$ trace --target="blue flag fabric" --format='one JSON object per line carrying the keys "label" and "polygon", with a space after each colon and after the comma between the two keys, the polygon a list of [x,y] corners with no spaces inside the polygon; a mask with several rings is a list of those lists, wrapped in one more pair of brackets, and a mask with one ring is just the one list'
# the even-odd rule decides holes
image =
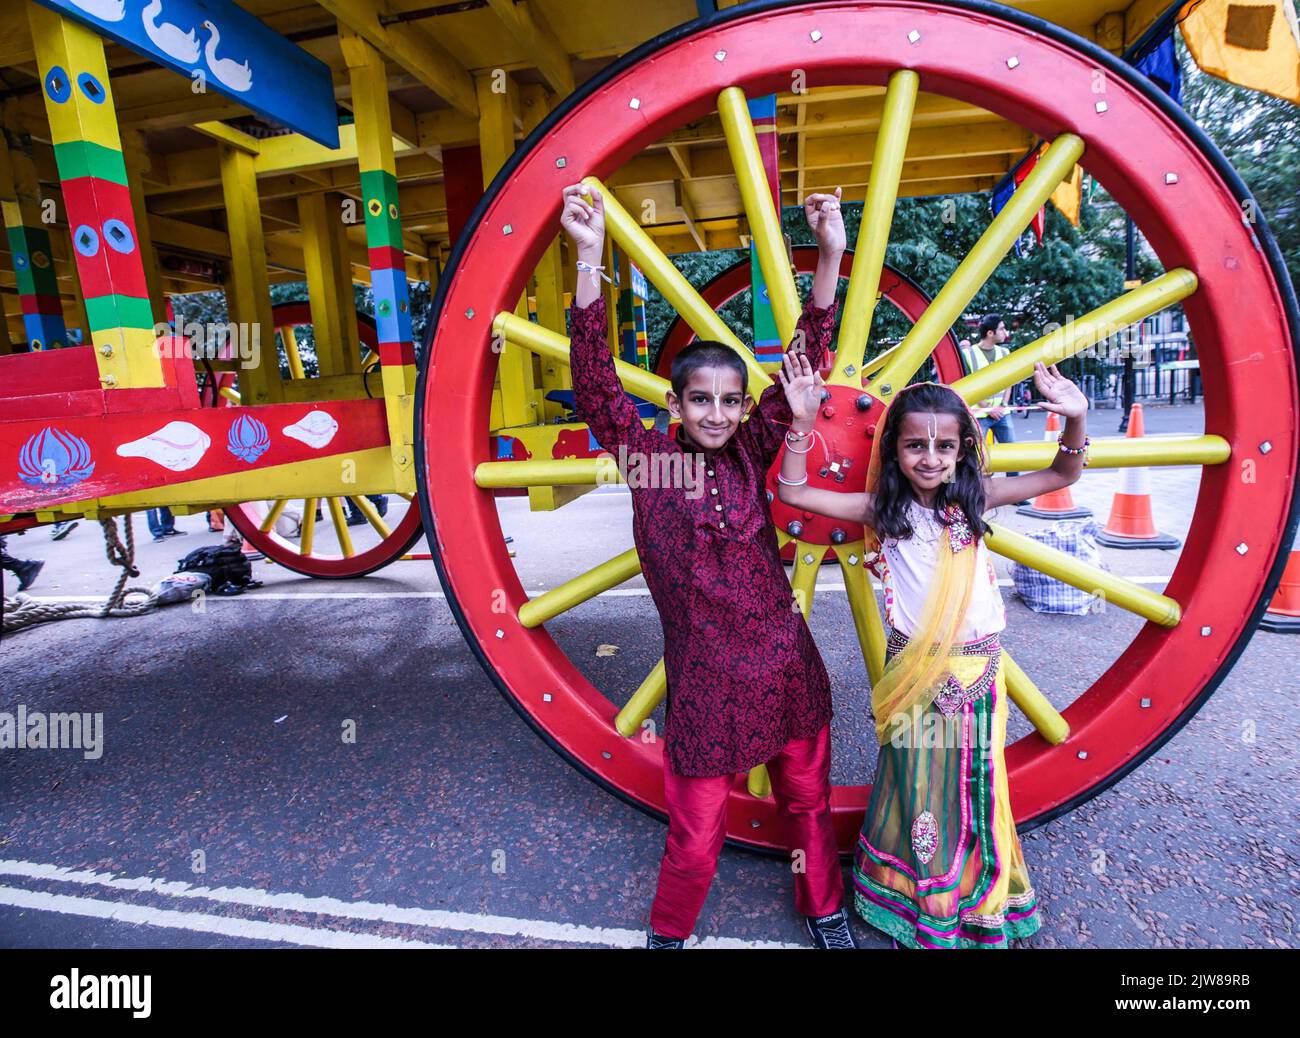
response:
{"label": "blue flag fabric", "polygon": [[1134,66],[1168,94],[1175,103],[1181,105],[1181,74],[1172,32],[1160,44],[1149,51]]}

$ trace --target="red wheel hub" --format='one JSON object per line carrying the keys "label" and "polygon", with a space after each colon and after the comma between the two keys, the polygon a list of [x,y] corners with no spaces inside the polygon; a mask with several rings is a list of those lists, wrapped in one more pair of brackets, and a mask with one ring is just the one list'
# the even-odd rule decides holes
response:
{"label": "red wheel hub", "polygon": [[[860,492],[864,490],[867,470],[877,426],[886,408],[881,401],[862,390],[847,386],[828,386],[815,429],[813,442],[806,457],[809,486],[837,492]],[[778,458],[767,477],[767,489],[772,496],[771,509],[776,526],[803,541],[825,545],[837,544],[860,539],[864,528],[793,508],[779,500],[777,477],[782,460]]]}

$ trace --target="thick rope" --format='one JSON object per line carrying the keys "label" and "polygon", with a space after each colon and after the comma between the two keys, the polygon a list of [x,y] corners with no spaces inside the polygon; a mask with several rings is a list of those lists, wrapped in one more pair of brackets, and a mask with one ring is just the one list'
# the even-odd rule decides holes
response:
{"label": "thick rope", "polygon": [[[110,564],[122,569],[111,594],[104,603],[96,606],[67,603],[42,603],[23,593],[4,598],[2,631],[9,633],[40,624],[62,619],[124,617],[143,615],[158,606],[151,590],[137,586],[127,587],[127,581],[140,575],[134,564],[134,538],[132,520],[129,514],[124,517],[125,545],[120,539],[115,519],[109,518],[99,520],[105,539],[105,553]],[[127,603],[126,598],[132,595],[143,595],[146,600]]]}

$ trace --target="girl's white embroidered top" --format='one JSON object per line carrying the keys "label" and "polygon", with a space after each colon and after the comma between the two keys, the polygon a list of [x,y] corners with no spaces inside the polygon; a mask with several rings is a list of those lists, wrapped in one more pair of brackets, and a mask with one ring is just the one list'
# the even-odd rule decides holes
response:
{"label": "girl's white embroidered top", "polygon": [[[883,538],[881,572],[885,603],[885,618],[889,626],[910,637],[918,627],[922,610],[937,563],[936,551],[940,543],[942,528],[931,510],[912,500],[909,505],[909,515],[914,531],[913,536],[905,539]],[[978,541],[974,585],[967,614],[957,638],[963,642],[984,638],[1006,628],[1005,609],[989,551],[982,538]]]}

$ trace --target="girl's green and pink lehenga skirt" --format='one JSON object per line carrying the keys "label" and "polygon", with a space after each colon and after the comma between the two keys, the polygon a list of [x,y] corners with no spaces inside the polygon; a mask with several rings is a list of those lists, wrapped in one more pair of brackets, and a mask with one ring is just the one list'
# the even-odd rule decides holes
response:
{"label": "girl's green and pink lehenga skirt", "polygon": [[[901,944],[913,948],[1006,948],[1009,939],[1029,937],[1039,929],[1040,917],[1012,816],[1004,757],[1007,705],[998,634],[953,648],[952,678],[931,704],[889,729],[880,750],[871,798],[857,844],[853,871],[856,909],[863,919]],[[889,659],[907,645],[906,636],[892,631],[887,650]]]}

